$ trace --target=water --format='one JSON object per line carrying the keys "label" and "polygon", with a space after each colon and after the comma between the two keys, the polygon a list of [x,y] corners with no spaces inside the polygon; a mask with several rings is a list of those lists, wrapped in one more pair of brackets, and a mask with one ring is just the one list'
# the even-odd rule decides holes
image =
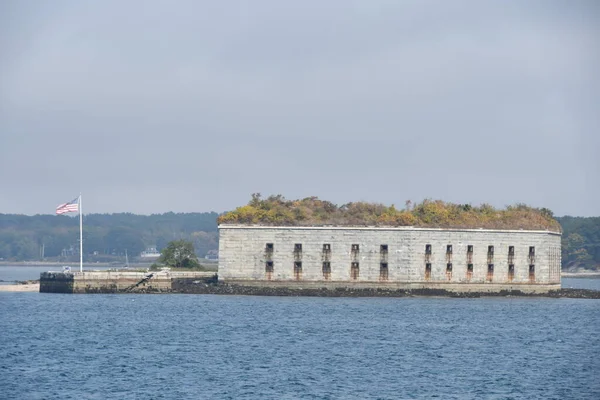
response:
{"label": "water", "polygon": [[490,298],[468,299],[428,298],[312,298],[187,295],[73,295],[30,293],[0,293],[0,399],[208,399],[402,399],[425,398],[464,399],[600,399],[600,300],[529,298]]}
{"label": "water", "polygon": [[581,278],[561,278],[561,286],[564,288],[574,288],[583,289],[600,290],[600,276],[593,276],[595,277]]}

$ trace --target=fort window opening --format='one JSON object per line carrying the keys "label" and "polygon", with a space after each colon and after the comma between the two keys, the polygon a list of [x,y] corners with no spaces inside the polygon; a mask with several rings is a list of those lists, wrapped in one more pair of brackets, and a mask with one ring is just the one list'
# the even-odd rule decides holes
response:
{"label": "fort window opening", "polygon": [[452,263],[452,258],[453,248],[451,244],[450,244],[446,246],[446,262],[448,263]]}
{"label": "fort window opening", "polygon": [[488,264],[487,277],[487,281],[491,282],[493,280],[494,268],[494,264]]}
{"label": "fort window opening", "polygon": [[493,263],[494,259],[494,246],[488,246],[488,250],[487,257],[488,264],[489,264]]}
{"label": "fort window opening", "polygon": [[330,262],[323,262],[322,267],[322,271],[324,279],[329,280],[331,277],[331,266]]}
{"label": "fort window opening", "polygon": [[431,263],[426,263],[425,270],[425,279],[428,280],[431,278]]}
{"label": "fort window opening", "polygon": [[535,248],[534,246],[530,246],[529,249],[529,262],[530,264],[534,264],[535,262]]}
{"label": "fort window opening", "polygon": [[351,279],[353,280],[357,280],[359,276],[359,263],[357,262],[352,262],[351,265]]}
{"label": "fort window opening", "polygon": [[294,253],[294,258],[296,261],[300,261],[302,258],[302,244],[298,243],[297,243],[295,244],[294,245],[294,250],[293,255]]}
{"label": "fort window opening", "polygon": [[446,270],[446,274],[447,280],[451,280],[452,278],[452,263],[447,263]]}
{"label": "fort window opening", "polygon": [[359,249],[359,245],[357,244],[352,244],[351,247],[351,253],[352,259],[356,260],[358,259]]}
{"label": "fort window opening", "polygon": [[488,245],[488,254],[489,254],[493,255],[494,251],[494,246],[490,245],[489,247]]}
{"label": "fort window opening", "polygon": [[273,261],[266,261],[265,266],[266,279],[271,281],[274,270],[274,266]]}
{"label": "fort window opening", "polygon": [[265,272],[268,273],[273,273],[274,271],[274,265],[273,261],[267,261],[265,264]]}
{"label": "fort window opening", "polygon": [[323,244],[323,251],[325,252],[329,252],[331,249],[331,245],[329,244]]}
{"label": "fort window opening", "polygon": [[388,267],[388,263],[386,263],[382,262],[381,264],[380,262],[380,280],[388,280],[388,271],[389,271]]}
{"label": "fort window opening", "polygon": [[469,280],[472,278],[473,272],[473,263],[472,265],[471,263],[467,265],[467,274],[466,279]]}
{"label": "fort window opening", "polygon": [[514,246],[509,246],[508,254],[510,255],[514,255]]}
{"label": "fort window opening", "polygon": [[468,245],[467,248],[467,262],[468,264],[472,264],[473,254],[473,245]]}
{"label": "fort window opening", "polygon": [[425,254],[431,255],[432,253],[432,248],[431,244],[426,244],[425,249]]}
{"label": "fort window opening", "polygon": [[388,251],[388,246],[387,244],[384,244],[380,245],[380,252],[383,253],[387,253]]}
{"label": "fort window opening", "polygon": [[535,281],[535,265],[531,264],[529,267],[529,277],[530,283],[534,283]]}
{"label": "fort window opening", "polygon": [[515,269],[514,268],[514,264],[510,264],[508,270],[508,281],[511,282],[514,280],[514,273]]}
{"label": "fort window opening", "polygon": [[271,260],[273,256],[273,250],[274,248],[273,243],[266,243],[265,248],[265,257],[267,260]]}
{"label": "fort window opening", "polygon": [[294,275],[296,280],[300,280],[302,276],[302,262],[298,261],[295,261],[294,264]]}

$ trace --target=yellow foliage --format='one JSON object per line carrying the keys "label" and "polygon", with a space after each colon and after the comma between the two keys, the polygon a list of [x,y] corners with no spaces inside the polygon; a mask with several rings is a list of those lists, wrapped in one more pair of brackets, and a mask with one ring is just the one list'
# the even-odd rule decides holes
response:
{"label": "yellow foliage", "polygon": [[218,223],[278,225],[339,225],[343,226],[354,225],[442,227],[453,228],[525,229],[533,229],[548,230],[560,232],[560,226],[548,209],[538,209],[521,204],[499,210],[486,203],[478,207],[467,204],[446,203],[440,200],[425,200],[420,203],[413,204],[405,210],[397,210],[394,205],[388,206],[376,203],[356,202],[339,206],[327,201],[320,200],[316,197],[310,197],[300,200],[287,200],[281,195],[273,196],[263,199],[258,194],[254,194],[249,204],[219,216]]}

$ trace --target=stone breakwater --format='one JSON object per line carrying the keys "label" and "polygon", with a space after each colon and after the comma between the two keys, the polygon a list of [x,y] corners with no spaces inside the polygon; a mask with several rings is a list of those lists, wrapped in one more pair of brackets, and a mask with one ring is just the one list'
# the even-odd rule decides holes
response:
{"label": "stone breakwater", "polygon": [[562,289],[545,293],[527,293],[516,290],[495,292],[454,292],[441,289],[409,289],[363,288],[313,288],[270,286],[249,286],[234,284],[220,283],[213,279],[208,280],[188,279],[174,279],[172,289],[174,293],[197,294],[232,295],[267,296],[303,296],[326,297],[401,297],[434,296],[458,298],[499,297],[538,297],[563,298],[600,299],[600,291],[584,289]]}
{"label": "stone breakwater", "polygon": [[49,293],[164,293],[172,293],[173,281],[177,279],[189,279],[193,281],[199,279],[210,280],[215,274],[214,272],[174,271],[164,270],[160,271],[137,272],[123,271],[94,271],[72,272],[44,272],[40,274],[40,292]]}
{"label": "stone breakwater", "polygon": [[326,287],[318,285],[268,284],[253,283],[248,284],[221,283],[214,272],[181,272],[177,271],[139,272],[88,271],[81,273],[46,272],[41,274],[39,292],[56,293],[170,293],[261,296],[305,296],[328,297],[402,297],[431,296],[461,298],[494,297],[536,297],[600,299],[600,291],[581,289],[562,289],[545,292],[526,292],[519,290],[455,291],[438,288],[404,288],[347,286],[343,287]]}

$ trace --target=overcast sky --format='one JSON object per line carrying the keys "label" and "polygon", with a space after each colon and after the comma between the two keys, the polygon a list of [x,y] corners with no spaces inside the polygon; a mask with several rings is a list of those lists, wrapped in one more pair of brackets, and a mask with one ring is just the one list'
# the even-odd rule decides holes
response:
{"label": "overcast sky", "polygon": [[307,1],[164,1],[78,0],[35,2],[4,0],[0,4],[0,213],[53,213],[56,204],[71,200],[82,191],[84,213],[224,211],[246,203],[253,192],[297,198],[315,195],[339,204],[360,200],[397,204],[429,198],[472,204],[487,202],[500,207],[519,202],[552,209],[557,215],[600,216],[600,1],[425,1],[421,0]]}

